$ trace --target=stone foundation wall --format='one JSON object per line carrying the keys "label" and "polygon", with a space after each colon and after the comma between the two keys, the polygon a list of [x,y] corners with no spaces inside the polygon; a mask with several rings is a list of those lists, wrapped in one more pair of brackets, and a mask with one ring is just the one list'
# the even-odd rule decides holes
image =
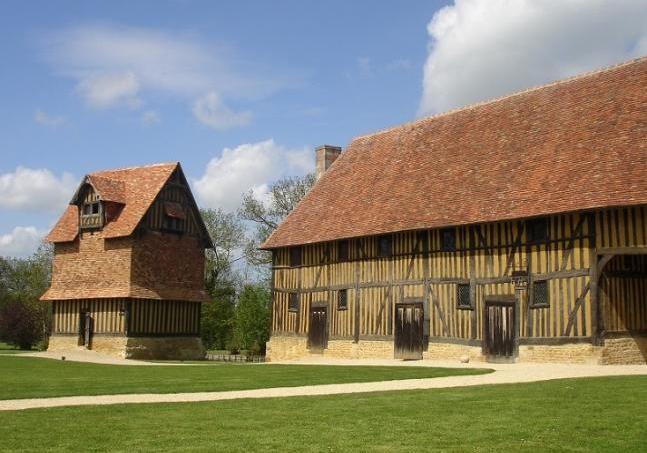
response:
{"label": "stone foundation wall", "polygon": [[199,337],[128,337],[125,347],[125,358],[145,360],[199,360],[204,359],[206,352]]}
{"label": "stone foundation wall", "polygon": [[[647,364],[647,336],[605,340],[605,346],[596,346],[585,343],[577,343],[561,345],[520,345],[516,362],[595,364]],[[329,340],[327,349],[322,352],[311,353],[307,348],[307,338],[294,336],[273,336],[267,344],[266,360],[271,361],[291,360],[316,354],[331,358],[348,359],[394,359],[394,341],[362,341],[355,343],[351,340]],[[430,343],[427,351],[423,351],[423,360],[450,360],[461,361],[468,357],[470,362],[485,362],[486,358],[482,354],[481,347],[446,343]]]}
{"label": "stone foundation wall", "polygon": [[523,362],[568,363],[579,364],[597,364],[599,359],[600,348],[589,344],[581,343],[583,344],[547,345],[523,345],[519,346],[519,354],[518,361]]}
{"label": "stone foundation wall", "polygon": [[51,335],[49,338],[48,348],[47,351],[54,352],[59,352],[83,349],[78,346],[78,336],[56,335]]}
{"label": "stone foundation wall", "polygon": [[307,347],[307,340],[305,337],[289,336],[272,336],[266,344],[266,361],[275,361],[290,360],[302,357],[308,354]]}
{"label": "stone foundation wall", "polygon": [[[164,337],[156,338],[94,335],[92,339],[91,350],[100,353],[121,358],[148,360],[199,360],[205,358],[205,350],[199,337]],[[57,335],[51,335],[49,341],[48,351],[64,352],[65,351],[86,350],[85,346],[78,346],[78,337],[74,335],[65,336]]]}
{"label": "stone foundation wall", "polygon": [[428,350],[423,353],[423,359],[436,360],[453,360],[460,361],[465,357],[469,358],[470,362],[476,361],[479,362],[484,360],[480,347],[446,343],[429,343]]}
{"label": "stone foundation wall", "polygon": [[381,359],[392,359],[394,355],[394,345],[393,341],[380,341],[360,340],[358,344],[351,340],[332,340],[328,342],[328,347],[324,352],[325,357],[349,359],[366,359],[370,358]]}
{"label": "stone foundation wall", "polygon": [[611,339],[605,339],[604,345],[601,352],[599,364],[647,364],[647,336],[639,336],[637,337],[630,337]]}

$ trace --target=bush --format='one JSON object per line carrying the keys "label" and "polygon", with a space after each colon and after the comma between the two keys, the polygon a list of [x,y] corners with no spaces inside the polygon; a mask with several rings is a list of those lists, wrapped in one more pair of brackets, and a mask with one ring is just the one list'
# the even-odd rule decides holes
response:
{"label": "bush", "polygon": [[31,304],[14,301],[6,304],[0,309],[0,340],[17,346],[21,349],[30,349],[37,343],[44,338],[44,328],[46,317],[46,311],[41,307],[36,304]]}
{"label": "bush", "polygon": [[250,350],[254,347],[261,352],[269,338],[270,314],[270,293],[264,286],[258,285],[245,285],[239,297],[235,315],[234,333],[234,337],[240,348]]}

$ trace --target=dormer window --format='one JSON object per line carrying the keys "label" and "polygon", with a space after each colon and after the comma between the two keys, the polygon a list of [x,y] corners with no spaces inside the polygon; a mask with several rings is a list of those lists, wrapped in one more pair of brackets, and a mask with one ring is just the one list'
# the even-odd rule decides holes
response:
{"label": "dormer window", "polygon": [[80,226],[83,229],[101,228],[103,225],[103,217],[102,206],[100,201],[85,202],[81,207]]}

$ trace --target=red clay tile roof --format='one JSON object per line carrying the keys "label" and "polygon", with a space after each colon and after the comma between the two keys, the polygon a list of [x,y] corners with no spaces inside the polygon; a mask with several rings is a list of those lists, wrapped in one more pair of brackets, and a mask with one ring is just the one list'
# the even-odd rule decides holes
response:
{"label": "red clay tile roof", "polygon": [[267,249],[392,232],[512,219],[612,206],[647,204],[647,57],[624,64],[447,113],[421,119],[415,122],[354,139],[345,151],[261,247]]}
{"label": "red clay tile roof", "polygon": [[[99,194],[102,200],[124,204],[124,208],[116,219],[105,226],[103,232],[105,238],[129,236],[134,230],[171,174],[178,166],[177,162],[96,172],[88,175],[87,179],[93,186]],[[78,233],[78,208],[74,205],[69,205],[46,239],[51,242],[62,242],[73,241]]]}

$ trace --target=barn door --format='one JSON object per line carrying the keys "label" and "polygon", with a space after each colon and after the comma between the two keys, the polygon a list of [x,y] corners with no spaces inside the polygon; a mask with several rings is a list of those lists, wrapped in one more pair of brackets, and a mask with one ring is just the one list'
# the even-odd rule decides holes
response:
{"label": "barn door", "polygon": [[505,361],[513,359],[515,352],[516,334],[515,311],[515,303],[507,301],[486,301],[485,306],[484,331],[484,345],[485,353],[488,359],[494,361]]}
{"label": "barn door", "polygon": [[423,303],[400,303],[396,305],[395,328],[395,359],[414,360],[422,359],[423,347],[423,332],[424,318]]}
{"label": "barn door", "polygon": [[91,348],[91,344],[93,332],[93,320],[90,313],[87,309],[83,309],[80,313],[79,320],[79,345],[87,347],[89,349]]}
{"label": "barn door", "polygon": [[311,350],[324,350],[327,346],[327,306],[312,306],[310,309],[310,314],[308,336],[308,345]]}

